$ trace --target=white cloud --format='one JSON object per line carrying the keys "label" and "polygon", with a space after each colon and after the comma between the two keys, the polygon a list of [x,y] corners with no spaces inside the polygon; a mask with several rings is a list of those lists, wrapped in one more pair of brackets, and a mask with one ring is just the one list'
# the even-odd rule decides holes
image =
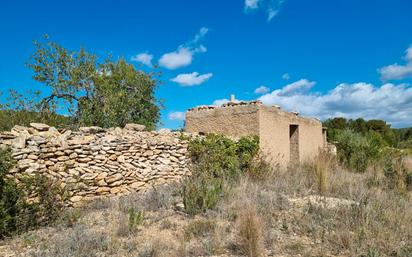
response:
{"label": "white cloud", "polygon": [[405,52],[405,54],[404,59],[405,59],[407,63],[405,65],[401,65],[397,64],[397,63],[380,68],[378,71],[380,73],[381,79],[386,81],[389,80],[399,80],[407,78],[412,78],[412,46],[410,46]]}
{"label": "white cloud", "polygon": [[[383,119],[391,123],[396,127],[412,125],[412,87],[407,84],[402,84],[396,85],[387,83],[379,87],[363,82],[351,84],[343,83],[338,85],[327,93],[322,94],[318,92],[302,91],[290,91],[291,87],[290,84],[280,89],[275,90],[259,98],[264,104],[271,105],[275,104],[280,106],[287,111],[299,111],[302,115],[313,116],[323,119],[340,116],[348,118]],[[288,91],[287,95],[284,91]]]}
{"label": "white cloud", "polygon": [[268,14],[267,21],[270,22],[279,12],[279,10],[275,10],[271,8],[269,10],[268,8],[268,12],[267,10]]}
{"label": "white cloud", "polygon": [[412,44],[406,51],[405,58],[407,61],[411,62],[412,60]]}
{"label": "white cloud", "polygon": [[401,65],[395,64],[386,66],[379,69],[379,72],[381,76],[381,79],[386,81],[389,80],[400,80],[408,77],[412,77],[412,63],[405,65]]}
{"label": "white cloud", "polygon": [[179,121],[185,120],[185,112],[172,112],[168,114],[168,119],[171,120],[181,120]]}
{"label": "white cloud", "polygon": [[245,0],[245,9],[246,11],[250,9],[256,9],[258,8],[259,0]]}
{"label": "white cloud", "polygon": [[180,74],[176,76],[177,77],[171,79],[171,81],[175,82],[183,86],[192,86],[199,85],[205,82],[210,79],[213,75],[212,73],[208,73],[200,75],[198,72],[194,72],[192,73]]}
{"label": "white cloud", "polygon": [[250,13],[252,11],[260,9],[264,9],[266,11],[267,15],[267,21],[270,22],[279,12],[281,5],[287,0],[245,0],[244,5],[244,9],[246,13]]}
{"label": "white cloud", "polygon": [[209,28],[205,27],[202,27],[199,31],[195,36],[193,40],[189,43],[193,44],[197,43],[203,39],[209,31]]}
{"label": "white cloud", "polygon": [[301,79],[297,81],[289,84],[283,87],[281,91],[281,94],[285,95],[292,94],[299,92],[303,92],[308,90],[312,88],[316,83],[317,82],[306,80],[308,79]]}
{"label": "white cloud", "polygon": [[257,94],[265,94],[269,92],[271,90],[267,87],[262,85],[262,86],[259,87],[255,89],[254,93]]}
{"label": "white cloud", "polygon": [[192,40],[178,47],[178,49],[172,52],[167,53],[163,54],[159,60],[159,65],[168,69],[175,69],[187,66],[191,64],[193,60],[195,54],[199,53],[203,53],[207,51],[206,47],[198,43],[206,36],[209,31],[209,29],[205,27],[202,27]]}
{"label": "white cloud", "polygon": [[131,57],[131,61],[134,61],[139,62],[147,66],[151,67],[153,66],[152,63],[153,55],[148,53],[149,52],[143,52],[139,54],[138,54],[135,56]]}
{"label": "white cloud", "polygon": [[[229,102],[231,101],[228,99],[217,99],[213,101],[212,105],[219,106],[220,106]],[[234,102],[237,103],[244,101],[245,100],[234,99]]]}
{"label": "white cloud", "polygon": [[229,99],[217,99],[213,101],[212,105],[219,106],[223,105],[224,104],[229,102]]}
{"label": "white cloud", "polygon": [[289,73],[285,73],[282,75],[282,79],[285,80],[289,80],[290,78],[290,77]]}
{"label": "white cloud", "polygon": [[184,67],[192,63],[193,57],[193,52],[188,48],[184,47],[180,47],[179,49],[173,52],[167,53],[162,56],[159,60],[159,65],[168,69],[176,69],[182,67]]}

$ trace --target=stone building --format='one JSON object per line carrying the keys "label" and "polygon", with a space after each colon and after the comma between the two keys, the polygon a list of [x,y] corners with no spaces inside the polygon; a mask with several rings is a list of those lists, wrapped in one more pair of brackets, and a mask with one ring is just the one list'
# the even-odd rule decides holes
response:
{"label": "stone building", "polygon": [[271,161],[284,167],[306,161],[311,159],[318,154],[320,148],[327,147],[326,136],[326,129],[322,127],[322,123],[318,119],[302,117],[296,112],[288,112],[284,111],[278,106],[269,106],[263,105],[261,101],[235,102],[233,95],[230,102],[220,106],[201,106],[190,109],[186,112],[186,119],[185,128],[186,132],[217,133],[237,138],[242,136],[251,135],[257,135],[260,139],[260,146],[264,153]]}

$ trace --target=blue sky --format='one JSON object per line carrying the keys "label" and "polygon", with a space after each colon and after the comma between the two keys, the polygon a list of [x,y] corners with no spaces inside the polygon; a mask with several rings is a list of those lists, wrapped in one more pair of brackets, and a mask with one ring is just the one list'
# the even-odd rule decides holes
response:
{"label": "blue sky", "polygon": [[151,71],[150,64],[159,64],[163,83],[156,92],[157,97],[164,99],[165,108],[162,112],[162,127],[176,128],[182,125],[183,112],[190,107],[204,104],[223,103],[232,93],[240,100],[260,99],[266,104],[276,104],[287,110],[299,111],[302,115],[315,116],[323,119],[333,116],[376,118],[385,119],[397,127],[412,126],[412,1],[404,0],[311,0],[226,0],[191,1],[187,0],[115,1],[41,1],[15,1],[2,0],[0,4],[0,90],[13,88],[23,92],[28,89],[46,89],[31,79],[32,73],[25,65],[33,49],[31,40],[40,39],[45,32],[55,41],[70,49],[77,49],[81,46],[102,57],[108,54],[118,57],[123,56],[137,66],[142,62],[144,71]]}

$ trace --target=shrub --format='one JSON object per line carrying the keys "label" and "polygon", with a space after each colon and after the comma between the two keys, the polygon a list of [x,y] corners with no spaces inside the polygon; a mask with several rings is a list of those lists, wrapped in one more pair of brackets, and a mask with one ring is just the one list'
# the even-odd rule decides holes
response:
{"label": "shrub", "polygon": [[80,209],[74,208],[66,210],[59,216],[58,220],[57,224],[66,227],[74,227],[79,220],[81,216],[81,212]]}
{"label": "shrub", "polygon": [[182,192],[183,196],[183,200],[186,213],[193,215],[203,212],[216,206],[219,200],[224,189],[223,188],[224,186],[223,179],[218,177],[213,177],[206,173],[200,173],[198,174],[192,174],[192,176],[186,179],[183,185]]}
{"label": "shrub", "polygon": [[262,231],[262,222],[255,209],[250,207],[240,213],[238,220],[238,241],[239,247],[242,253],[249,257],[261,257],[264,251]]}
{"label": "shrub", "polygon": [[22,177],[20,182],[16,183],[13,179],[7,177],[9,171],[14,164],[9,150],[1,150],[0,153],[0,238],[21,232],[26,231],[31,228],[49,224],[51,222],[55,221],[63,208],[63,203],[65,199],[65,191],[57,184],[44,176]]}
{"label": "shrub", "polygon": [[328,185],[329,173],[332,168],[334,160],[334,156],[331,155],[328,151],[324,150],[320,150],[318,155],[315,157],[313,165],[314,174],[315,176],[318,189],[321,194],[325,193],[328,189]]}
{"label": "shrub", "polygon": [[30,256],[37,257],[59,257],[76,256],[83,257],[85,256],[90,257],[107,256],[111,246],[113,243],[108,235],[91,229],[87,226],[83,224],[76,224],[68,233],[63,235],[57,234],[52,238],[51,237],[48,247],[39,247],[38,249],[30,251]]}
{"label": "shrub", "polygon": [[202,219],[198,219],[200,220],[195,220],[191,222],[185,227],[184,231],[185,235],[185,239],[189,240],[194,237],[205,237],[214,233],[216,229],[216,224],[217,223],[212,220]]}
{"label": "shrub", "polygon": [[135,208],[130,208],[128,213],[129,217],[129,227],[133,230],[134,230],[139,226],[143,224],[144,219],[144,215],[143,211],[136,210]]}
{"label": "shrub", "polygon": [[251,160],[246,170],[246,175],[253,180],[264,180],[272,176],[275,170],[274,168],[274,164],[268,161],[268,157],[264,156],[261,152],[258,152],[255,157]]}
{"label": "shrub", "polygon": [[347,129],[345,130],[336,131],[336,135],[338,154],[339,161],[345,165],[349,169],[359,172],[363,172],[367,169],[368,165],[379,158],[381,150],[385,145],[385,144],[382,138],[378,133],[374,132],[370,132],[365,135]]}
{"label": "shrub", "polygon": [[183,185],[182,194],[185,207],[187,213],[193,215],[214,208],[223,194],[225,189],[229,187],[240,178],[240,176],[246,172],[251,165],[251,162],[258,152],[259,148],[259,143],[257,137],[242,137],[239,141],[235,141],[220,135],[209,134],[204,138],[196,139],[190,142],[189,147],[189,153],[193,164],[191,169],[192,175],[186,178]]}
{"label": "shrub", "polygon": [[0,238],[10,235],[11,232],[17,230],[17,225],[16,216],[18,215],[20,207],[22,204],[21,200],[23,193],[17,186],[15,182],[6,177],[9,171],[14,165],[9,149],[2,149],[0,152]]}
{"label": "shrub", "polygon": [[134,232],[136,232],[139,226],[142,225],[145,218],[144,216],[144,212],[136,209],[132,207],[130,207],[127,213],[121,212],[119,213],[119,217],[117,231],[117,235],[122,236],[127,236]]}
{"label": "shrub", "polygon": [[164,209],[168,209],[172,207],[176,201],[176,196],[179,196],[180,188],[178,188],[177,184],[164,184],[152,188],[144,193],[134,193],[121,197],[118,204],[120,210],[126,213],[132,208],[139,209],[145,211],[156,211]]}
{"label": "shrub", "polygon": [[401,153],[395,150],[387,151],[385,156],[383,160],[383,172],[388,181],[389,188],[395,188],[402,192],[407,190],[412,187],[412,170],[408,170],[405,164],[405,156]]}

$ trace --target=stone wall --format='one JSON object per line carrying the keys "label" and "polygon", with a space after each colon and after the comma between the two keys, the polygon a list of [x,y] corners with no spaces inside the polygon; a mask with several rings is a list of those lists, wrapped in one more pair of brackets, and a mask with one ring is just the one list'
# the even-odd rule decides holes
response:
{"label": "stone wall", "polygon": [[69,191],[71,196],[69,204],[77,205],[83,200],[88,200],[102,196],[116,196],[126,194],[130,192],[146,190],[156,184],[166,183],[179,180],[189,172],[188,168],[189,160],[187,156],[187,149],[188,141],[184,139],[191,135],[186,133],[184,138],[181,133],[164,130],[149,132],[143,131],[145,126],[134,124],[128,124],[124,129],[118,128],[105,130],[98,127],[82,127],[79,131],[61,130],[43,124],[33,123],[28,127],[16,126],[9,132],[0,133],[0,147],[11,147],[13,158],[17,160],[17,166],[10,172],[17,180],[23,175],[41,174],[60,181]]}

